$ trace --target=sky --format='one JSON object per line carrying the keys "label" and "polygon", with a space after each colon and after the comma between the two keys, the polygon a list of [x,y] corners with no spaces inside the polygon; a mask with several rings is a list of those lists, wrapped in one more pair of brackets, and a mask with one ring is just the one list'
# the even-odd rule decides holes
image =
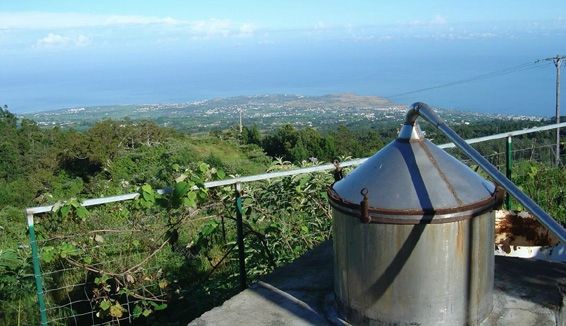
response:
{"label": "sky", "polygon": [[[356,83],[362,83],[365,75],[385,74],[383,79],[405,74],[404,64],[416,74],[422,64],[437,65],[440,69],[424,69],[423,74],[433,72],[435,77],[427,83],[424,75],[416,76],[422,83],[409,83],[406,88],[378,87],[373,95],[392,94],[467,77],[566,52],[566,0],[551,0],[540,2],[520,0],[480,1],[293,1],[154,1],[112,0],[82,1],[30,0],[22,1],[0,0],[0,102],[9,102],[14,111],[29,111],[69,105],[111,104],[122,96],[124,102],[136,102],[136,93],[142,101],[151,101],[150,85],[160,79],[174,89],[181,73],[190,75],[191,85],[180,89],[185,96],[157,95],[155,101],[172,101],[202,97],[271,91],[300,90],[301,81],[310,80],[310,89],[301,88],[307,93],[344,90],[364,93],[368,91],[351,83],[330,85],[328,80],[340,80],[356,74]],[[471,57],[477,58],[485,69],[461,67],[461,74],[456,73],[460,56],[464,62]],[[452,73],[436,75],[448,60],[452,60]],[[224,79],[224,84],[217,86],[231,90],[224,92],[204,89],[216,87],[218,79]],[[253,79],[261,79],[262,72],[274,77],[254,83]],[[387,65],[381,70],[361,67]],[[320,76],[319,80],[306,78],[310,75]],[[293,84],[293,74],[300,78]],[[397,71],[390,68],[396,65],[400,67]]]}
{"label": "sky", "polygon": [[112,47],[141,49],[158,46],[187,47],[201,44],[205,40],[212,44],[222,42],[268,44],[298,38],[318,40],[328,38],[357,41],[384,41],[399,38],[486,38],[500,36],[514,37],[522,33],[552,33],[563,29],[566,24],[566,2],[558,0],[551,0],[540,3],[522,0],[484,1],[334,1],[140,1],[80,1],[30,0],[22,1],[0,0],[0,41],[5,51],[24,52],[85,48],[96,51]]}

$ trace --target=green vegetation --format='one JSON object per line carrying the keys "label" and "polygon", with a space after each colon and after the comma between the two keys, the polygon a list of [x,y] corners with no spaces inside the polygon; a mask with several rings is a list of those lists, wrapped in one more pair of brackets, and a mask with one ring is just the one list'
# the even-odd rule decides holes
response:
{"label": "green vegetation", "polygon": [[[230,174],[252,174],[265,171],[271,162],[257,145],[240,146],[237,139],[221,140],[214,137],[190,137],[147,121],[101,121],[85,132],[57,128],[41,129],[33,121],[25,119],[18,121],[15,116],[5,109],[0,110],[0,324],[33,324],[37,317],[29,244],[23,212],[23,207],[58,202],[55,212],[35,218],[43,272],[74,268],[78,272],[53,273],[45,277],[46,289],[56,289],[70,284],[91,283],[89,299],[73,307],[74,314],[82,309],[80,305],[101,305],[100,320],[116,318],[123,312],[116,304],[125,297],[141,296],[135,292],[112,292],[120,278],[107,278],[111,270],[126,271],[139,257],[147,256],[152,244],[143,241],[154,231],[174,232],[175,216],[185,216],[177,211],[179,198],[154,197],[159,204],[147,205],[148,187],[162,188],[173,184],[180,171],[211,172],[214,176]],[[143,197],[133,205],[117,205],[93,209],[90,213],[79,205],[80,198],[96,197],[140,191]],[[131,306],[130,314],[136,315],[143,307],[142,315],[164,308],[162,301],[141,301],[138,306]],[[154,284],[157,276],[148,274],[140,276],[130,273],[124,276],[129,285],[141,287],[146,291],[152,291],[142,282],[147,276]],[[76,300],[78,288],[71,293],[50,292],[48,305],[60,305],[59,300]],[[162,255],[168,250],[160,250],[160,254],[154,257],[164,274],[168,265],[179,260]],[[55,320],[72,312],[53,309],[49,312]],[[128,261],[106,265],[104,262],[117,255]],[[182,201],[185,206],[194,209],[193,197],[189,197]],[[86,267],[92,264],[103,264],[105,273],[95,273],[98,267]],[[109,292],[122,298],[110,298]],[[198,230],[198,223],[189,228]],[[116,230],[128,230],[125,234]],[[103,242],[104,250],[98,247]],[[160,238],[155,234],[154,242]],[[161,203],[168,200],[171,204]]]}
{"label": "green vegetation", "polygon": [[285,125],[266,137],[261,144],[266,152],[273,157],[281,157],[287,160],[298,162],[312,158],[320,159],[328,162],[339,156],[344,156],[365,157],[371,155],[383,146],[380,134],[373,130],[369,130],[354,132],[344,126],[340,125],[336,130],[326,134],[322,134],[313,128],[296,129],[290,125]]}
{"label": "green vegetation", "polygon": [[[184,324],[236,293],[238,285],[234,192],[230,187],[205,189],[203,183],[210,180],[224,179],[231,175],[247,175],[314,165],[340,157],[370,155],[397,135],[398,123],[368,125],[363,128],[347,125],[336,125],[326,130],[283,125],[264,135],[257,125],[245,127],[241,135],[236,128],[212,131],[206,136],[190,136],[149,121],[124,121],[104,120],[83,131],[56,127],[43,130],[32,120],[17,118],[5,108],[0,110],[0,325],[37,324],[39,319],[31,260],[31,253],[23,212],[23,207],[56,203],[53,212],[37,215],[35,221],[47,303],[47,313],[51,324],[67,324],[69,320],[79,324],[132,322],[138,324]],[[245,184],[243,202],[246,261],[249,279],[253,280],[294,259],[330,237],[330,213],[325,194],[326,187],[333,181],[330,173],[310,174]],[[563,201],[564,170],[522,161],[515,170],[514,179],[554,216],[566,222],[564,207],[555,204]],[[523,128],[541,122],[502,120],[491,123],[475,123],[455,126],[467,138]],[[138,192],[140,197],[132,201],[85,208],[80,205],[81,199],[119,194]],[[516,139],[516,148],[528,148],[534,144],[550,144],[552,136],[549,132]],[[503,152],[503,142],[481,143],[478,147],[483,153]],[[517,156],[515,160],[548,159],[533,150]],[[424,124],[428,137],[440,144],[445,140]],[[162,194],[155,192],[159,188],[168,188],[169,192]]]}
{"label": "green vegetation", "polygon": [[[566,225],[566,207],[564,204],[566,201],[566,191],[564,187],[566,183],[566,169],[553,167],[548,165],[529,161],[523,161],[515,165],[514,170],[513,181],[520,186],[520,188],[552,216],[558,220],[564,225]],[[513,208],[517,210],[524,210],[520,204],[515,203]]]}
{"label": "green vegetation", "polygon": [[[39,321],[31,264],[30,250],[22,208],[56,202],[53,212],[36,216],[35,220],[47,305],[47,314],[51,324],[64,324],[68,319],[81,323],[129,320],[138,323],[165,323],[169,321],[183,324],[234,294],[237,286],[233,193],[231,189],[204,190],[201,185],[208,180],[296,167],[282,160],[273,161],[263,153],[258,131],[246,145],[234,128],[205,137],[190,137],[147,121],[102,121],[83,132],[58,128],[41,129],[31,120],[19,120],[3,109],[1,171],[0,252],[0,324],[33,324]],[[248,278],[253,279],[295,258],[329,236],[330,222],[324,192],[331,179],[328,173],[289,178],[246,186],[244,201]],[[82,198],[119,194],[139,191],[140,197],[135,201],[85,209],[79,205]],[[159,195],[154,188],[173,187],[170,194]],[[175,313],[159,313],[169,306],[179,306]]]}

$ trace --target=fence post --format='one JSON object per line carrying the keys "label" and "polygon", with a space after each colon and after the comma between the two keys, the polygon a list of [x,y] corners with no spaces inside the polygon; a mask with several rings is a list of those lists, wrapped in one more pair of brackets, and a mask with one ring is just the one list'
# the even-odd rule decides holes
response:
{"label": "fence post", "polygon": [[[506,147],[506,177],[510,180],[511,180],[512,174],[512,136],[508,136],[507,138]],[[505,200],[505,206],[507,210],[511,210],[511,198],[509,194],[507,192]]]}
{"label": "fence post", "polygon": [[245,263],[244,239],[243,230],[243,216],[242,199],[241,184],[236,182],[235,187],[235,203],[236,213],[237,235],[237,240],[239,259],[239,273],[240,289],[244,291],[247,287],[247,281]]}
{"label": "fence post", "polygon": [[39,256],[37,244],[34,227],[34,215],[26,213],[30,240],[30,244],[32,252],[32,259],[37,296],[39,305],[41,325],[47,325],[47,319],[46,308],[44,299],[43,284],[42,275],[41,273]]}

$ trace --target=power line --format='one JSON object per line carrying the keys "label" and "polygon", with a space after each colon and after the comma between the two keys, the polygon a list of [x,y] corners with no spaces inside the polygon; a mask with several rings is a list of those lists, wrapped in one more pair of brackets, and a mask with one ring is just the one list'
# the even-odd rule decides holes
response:
{"label": "power line", "polygon": [[554,63],[556,65],[564,64],[566,62],[562,62],[562,60],[566,59],[566,56],[564,56],[556,55],[555,57],[551,57],[537,60],[537,61],[534,62],[537,63],[545,61],[550,61]]}
{"label": "power line", "polygon": [[454,81],[450,82],[429,87],[422,88],[404,92],[388,96],[385,98],[396,98],[401,97],[412,94],[443,88],[461,84],[483,80],[523,71],[541,68],[544,66],[538,64],[540,60],[539,61],[526,63],[520,65],[509,67],[504,69],[483,74],[464,79]]}
{"label": "power line", "polygon": [[[556,91],[555,95],[556,101],[556,123],[560,123],[560,69],[564,59],[566,59],[566,56],[555,55],[557,56],[538,60],[536,62],[549,61],[553,62],[556,68]],[[556,131],[556,165],[559,166],[560,164],[560,131],[559,127]]]}

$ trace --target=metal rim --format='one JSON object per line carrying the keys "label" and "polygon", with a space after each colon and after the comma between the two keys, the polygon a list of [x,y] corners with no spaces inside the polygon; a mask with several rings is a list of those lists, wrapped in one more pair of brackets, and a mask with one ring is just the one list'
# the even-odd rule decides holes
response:
{"label": "metal rim", "polygon": [[[491,196],[488,197],[475,203],[452,208],[446,208],[425,210],[421,209],[407,209],[403,210],[395,209],[388,209],[372,207],[364,207],[363,202],[359,204],[348,201],[340,197],[331,185],[327,192],[330,204],[335,209],[353,217],[358,217],[363,223],[394,224],[433,224],[448,223],[473,218],[501,205],[505,196],[505,192],[502,187],[497,186]],[[367,216],[365,216],[364,210],[367,212]]]}

